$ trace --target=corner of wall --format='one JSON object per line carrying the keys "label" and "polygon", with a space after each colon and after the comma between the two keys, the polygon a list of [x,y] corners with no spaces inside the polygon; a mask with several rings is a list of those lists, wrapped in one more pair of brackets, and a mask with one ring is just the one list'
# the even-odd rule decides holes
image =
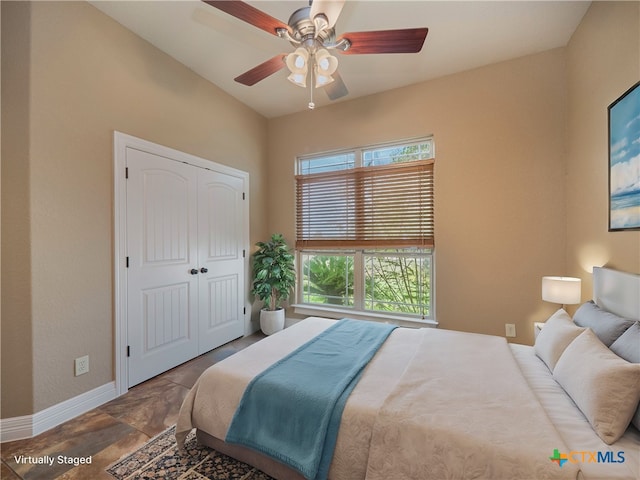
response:
{"label": "corner of wall", "polygon": [[1,418],[14,417],[33,413],[33,377],[31,303],[30,196],[30,69],[30,38],[31,4],[27,2],[1,2],[2,16],[2,89],[1,114],[2,118],[1,173],[2,182],[1,247],[5,254],[1,267],[1,307],[3,319],[1,326],[1,382]]}

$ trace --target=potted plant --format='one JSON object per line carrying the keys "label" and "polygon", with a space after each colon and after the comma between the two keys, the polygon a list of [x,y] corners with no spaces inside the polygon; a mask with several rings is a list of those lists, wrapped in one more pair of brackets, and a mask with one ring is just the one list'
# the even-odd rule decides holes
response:
{"label": "potted plant", "polygon": [[280,303],[288,298],[295,284],[295,278],[294,257],[281,234],[273,234],[269,242],[257,242],[258,249],[253,256],[253,279],[252,294],[264,302],[264,306],[260,313],[260,323],[262,331],[268,336],[284,328],[285,312]]}

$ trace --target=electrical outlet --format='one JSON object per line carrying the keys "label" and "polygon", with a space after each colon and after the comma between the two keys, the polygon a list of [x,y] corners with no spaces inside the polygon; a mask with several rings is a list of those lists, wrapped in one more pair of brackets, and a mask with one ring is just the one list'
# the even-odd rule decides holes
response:
{"label": "electrical outlet", "polygon": [[89,357],[90,356],[86,355],[82,357],[80,357],[75,359],[75,376],[77,376],[88,373],[89,371]]}
{"label": "electrical outlet", "polygon": [[505,324],[505,333],[506,337],[516,337],[516,329],[515,324]]}

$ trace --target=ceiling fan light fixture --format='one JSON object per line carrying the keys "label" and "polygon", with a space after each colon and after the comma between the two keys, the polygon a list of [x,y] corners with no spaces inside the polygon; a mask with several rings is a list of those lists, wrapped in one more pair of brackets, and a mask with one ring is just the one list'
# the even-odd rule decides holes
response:
{"label": "ceiling fan light fixture", "polygon": [[286,56],[286,64],[288,68],[292,74],[302,74],[306,75],[308,68],[308,63],[309,53],[305,48],[299,47],[295,51],[291,53]]}
{"label": "ceiling fan light fixture", "polygon": [[324,75],[329,77],[336,71],[338,66],[338,62],[337,58],[333,56],[325,49],[321,48],[316,52],[315,57],[315,62],[317,70],[318,75]]}
{"label": "ceiling fan light fixture", "polygon": [[307,76],[306,72],[304,73],[292,73],[287,77],[289,81],[296,85],[301,87],[306,88],[306,80]]}
{"label": "ceiling fan light fixture", "polygon": [[318,88],[324,87],[326,85],[333,82],[334,78],[330,75],[326,75],[318,74],[315,79],[315,87]]}

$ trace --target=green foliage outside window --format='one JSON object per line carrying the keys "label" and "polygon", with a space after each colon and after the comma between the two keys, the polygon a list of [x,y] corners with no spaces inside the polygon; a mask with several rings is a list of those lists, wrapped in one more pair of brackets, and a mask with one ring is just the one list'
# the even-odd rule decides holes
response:
{"label": "green foliage outside window", "polygon": [[365,257],[365,309],[370,310],[407,313],[421,315],[428,315],[428,310],[430,303],[430,277],[429,273],[430,263],[425,257],[389,256],[372,256]]}
{"label": "green foliage outside window", "polygon": [[353,256],[317,255],[306,256],[303,269],[304,275],[304,290],[305,302],[347,306],[353,305]]}
{"label": "green foliage outside window", "polygon": [[[430,256],[382,254],[378,253],[374,254],[364,253],[365,268],[364,279],[364,306],[365,310],[393,312],[428,316],[430,301]],[[303,256],[303,302],[307,303],[349,307],[354,305],[354,255],[332,255],[310,254]]]}

